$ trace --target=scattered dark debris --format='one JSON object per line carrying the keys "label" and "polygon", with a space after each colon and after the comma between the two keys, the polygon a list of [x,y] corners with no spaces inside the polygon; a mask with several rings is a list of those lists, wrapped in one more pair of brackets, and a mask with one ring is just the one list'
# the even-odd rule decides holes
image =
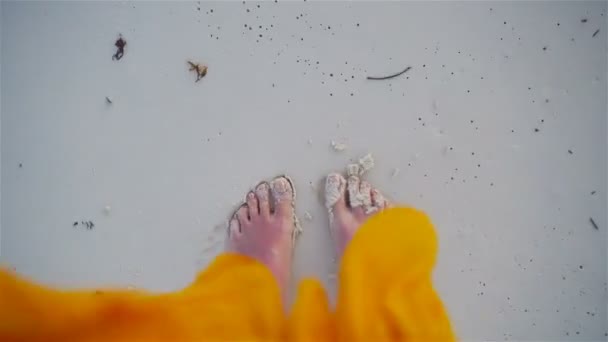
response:
{"label": "scattered dark debris", "polygon": [[23,166],[22,162],[21,164],[20,162],[18,166],[20,167],[18,168],[20,168],[24,167]]}
{"label": "scattered dark debris", "polygon": [[536,129],[535,127],[534,132],[539,132],[540,131],[537,127]]}
{"label": "scattered dark debris", "polygon": [[81,222],[76,221],[73,223],[73,227],[77,227],[79,224],[85,226],[87,230],[92,230],[95,226],[93,222],[91,221],[79,221]]}
{"label": "scattered dark debris", "polygon": [[583,270],[582,269],[584,268],[583,265],[579,265],[579,269]]}
{"label": "scattered dark debris", "polygon": [[600,31],[600,29],[597,29],[592,35],[592,37],[596,37],[597,35]]}
{"label": "scattered dark debris", "polygon": [[546,46],[545,46],[541,49],[544,51],[545,51],[549,48]]}
{"label": "scattered dark debris", "polygon": [[112,56],[112,59],[115,60],[119,60],[123,57],[124,53],[124,48],[127,44],[126,40],[124,40],[121,34],[119,34],[119,38],[116,40],[115,45],[117,49],[116,53]]}
{"label": "scattered dark debris", "polygon": [[592,225],[594,229],[599,230],[599,228],[593,219],[593,218],[590,217],[589,220]]}
{"label": "scattered dark debris", "polygon": [[573,151],[569,149],[568,152],[568,153],[572,155],[573,153]]}
{"label": "scattered dark debris", "polygon": [[586,18],[582,18],[581,21],[581,23],[585,23],[589,20]]}
{"label": "scattered dark debris", "polygon": [[112,104],[113,103],[112,99],[108,96],[106,96],[105,99],[108,104]]}
{"label": "scattered dark debris", "polygon": [[595,189],[594,191],[591,191],[591,195],[595,195],[596,193]]}
{"label": "scattered dark debris", "polygon": [[196,82],[200,81],[202,78],[206,76],[207,72],[207,66],[196,63],[189,61],[186,62],[190,65],[190,67],[189,71],[195,71],[197,75]]}
{"label": "scattered dark debris", "polygon": [[392,75],[381,77],[376,77],[368,76],[367,79],[370,80],[384,80],[393,78],[401,75],[412,69],[412,68],[413,67],[409,66],[400,72]]}

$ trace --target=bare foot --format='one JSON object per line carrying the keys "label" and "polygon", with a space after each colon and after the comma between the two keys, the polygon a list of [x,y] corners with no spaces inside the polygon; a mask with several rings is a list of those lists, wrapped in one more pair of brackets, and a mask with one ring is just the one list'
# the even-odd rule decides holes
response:
{"label": "bare foot", "polygon": [[330,222],[330,229],[334,242],[336,246],[337,256],[341,257],[346,246],[360,226],[371,216],[379,210],[383,210],[391,206],[391,205],[377,189],[372,188],[368,182],[360,180],[358,176],[350,175],[347,182],[341,174],[334,173],[329,175],[326,180],[325,197],[326,195],[326,206],[329,212]]}
{"label": "bare foot", "polygon": [[235,213],[229,224],[229,234],[227,246],[227,251],[233,252],[252,257],[258,260],[269,268],[277,280],[284,297],[290,276],[293,247],[293,236],[295,227],[293,202],[294,198],[294,190],[290,181],[283,177],[278,177],[269,184],[265,182],[260,183],[254,191],[247,193],[246,202]]}

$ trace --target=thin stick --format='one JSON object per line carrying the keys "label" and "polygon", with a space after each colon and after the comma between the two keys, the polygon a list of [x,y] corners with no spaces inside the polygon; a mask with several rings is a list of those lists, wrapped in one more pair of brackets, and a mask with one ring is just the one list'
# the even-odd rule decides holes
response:
{"label": "thin stick", "polygon": [[367,79],[370,80],[384,80],[393,78],[401,75],[413,68],[410,66],[409,66],[400,72],[392,75],[381,77],[374,77],[368,76]]}
{"label": "thin stick", "polygon": [[592,37],[595,37],[600,31],[600,29],[598,29],[593,33]]}
{"label": "thin stick", "polygon": [[593,227],[597,230],[599,230],[598,226],[597,225],[593,219],[593,218],[590,217],[589,220]]}

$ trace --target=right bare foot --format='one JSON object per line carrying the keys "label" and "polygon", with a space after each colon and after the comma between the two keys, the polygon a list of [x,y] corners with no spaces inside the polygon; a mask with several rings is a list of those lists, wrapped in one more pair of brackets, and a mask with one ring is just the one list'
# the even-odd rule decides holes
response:
{"label": "right bare foot", "polygon": [[327,176],[325,192],[326,202],[326,207],[328,208],[330,220],[330,230],[336,246],[337,256],[341,257],[345,248],[355,233],[366,220],[375,213],[391,206],[388,200],[376,189],[371,187],[369,183],[365,181],[361,181],[358,176],[350,175],[347,182],[341,174],[333,173]]}

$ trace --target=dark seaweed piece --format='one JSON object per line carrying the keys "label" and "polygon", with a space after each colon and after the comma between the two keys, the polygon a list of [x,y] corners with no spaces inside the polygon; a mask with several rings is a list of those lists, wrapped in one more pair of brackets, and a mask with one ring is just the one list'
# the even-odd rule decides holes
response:
{"label": "dark seaweed piece", "polygon": [[207,73],[207,66],[196,63],[189,61],[186,62],[190,65],[190,67],[189,71],[195,71],[197,75],[196,82],[200,81]]}
{"label": "dark seaweed piece", "polygon": [[116,53],[112,56],[112,59],[115,60],[119,60],[123,57],[124,53],[124,48],[127,44],[126,40],[123,39],[121,34],[120,36],[119,34],[119,38],[116,40],[115,45],[117,49]]}

